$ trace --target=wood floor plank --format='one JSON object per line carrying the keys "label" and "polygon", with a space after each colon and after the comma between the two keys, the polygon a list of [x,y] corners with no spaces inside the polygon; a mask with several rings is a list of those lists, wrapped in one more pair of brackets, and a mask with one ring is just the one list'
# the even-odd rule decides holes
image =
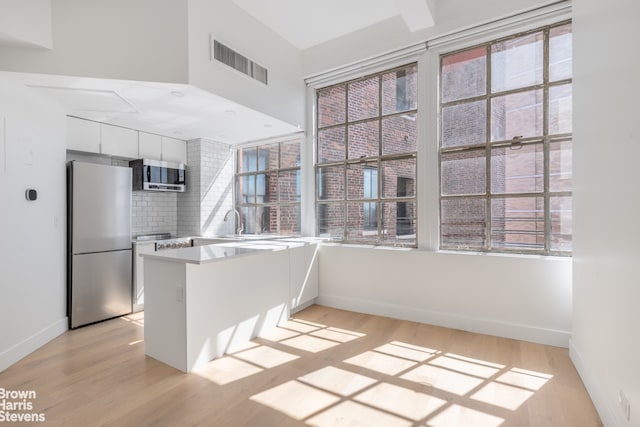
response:
{"label": "wood floor plank", "polygon": [[344,425],[436,427],[445,426],[603,426],[565,349],[394,319],[351,312],[314,305],[295,315],[278,329],[255,339],[243,349],[211,362],[197,372],[185,374],[144,355],[143,314],[137,314],[66,332],[0,374],[0,386],[8,390],[33,390],[37,393],[32,412],[45,414],[47,426],[309,426],[332,427]]}

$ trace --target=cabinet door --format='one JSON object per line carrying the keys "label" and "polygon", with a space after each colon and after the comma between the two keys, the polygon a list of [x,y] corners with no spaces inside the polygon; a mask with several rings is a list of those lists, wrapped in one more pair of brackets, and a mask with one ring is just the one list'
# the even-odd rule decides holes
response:
{"label": "cabinet door", "polygon": [[161,136],[147,133],[143,132],[139,132],[139,147],[138,157],[146,159],[161,160],[162,156],[162,140]]}
{"label": "cabinet door", "polygon": [[138,132],[134,130],[129,129],[116,126],[107,125],[103,124],[101,128],[102,136],[102,153],[109,155],[134,159],[138,157]]}
{"label": "cabinet door", "polygon": [[166,137],[162,136],[162,160],[186,164],[187,162],[186,141]]}
{"label": "cabinet door", "polygon": [[71,117],[67,117],[67,149],[85,152],[100,153],[100,146],[101,138],[100,123]]}

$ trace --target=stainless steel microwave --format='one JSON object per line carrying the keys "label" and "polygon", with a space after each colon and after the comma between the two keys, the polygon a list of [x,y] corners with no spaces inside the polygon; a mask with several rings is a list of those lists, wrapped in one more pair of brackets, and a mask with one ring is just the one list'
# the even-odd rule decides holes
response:
{"label": "stainless steel microwave", "polygon": [[186,168],[184,164],[171,162],[146,159],[137,159],[128,163],[133,170],[133,190],[163,191],[184,192],[186,187]]}

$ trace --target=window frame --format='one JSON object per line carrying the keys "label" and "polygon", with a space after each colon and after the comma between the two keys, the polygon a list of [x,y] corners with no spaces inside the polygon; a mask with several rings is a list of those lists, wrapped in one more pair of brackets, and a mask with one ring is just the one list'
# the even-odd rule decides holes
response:
{"label": "window frame", "polygon": [[[555,87],[572,86],[573,76],[550,82],[549,73],[550,69],[549,56],[550,32],[554,28],[572,24],[572,19],[566,19],[508,35],[452,50],[438,52],[438,145],[438,161],[439,239],[439,249],[449,251],[503,253],[571,257],[572,251],[551,250],[552,229],[551,204],[551,197],[572,197],[572,191],[550,191],[550,144],[573,143],[573,132],[551,134],[549,128],[550,90]],[[509,199],[519,197],[542,198],[544,205],[544,248],[534,249],[499,247],[492,246],[492,201],[498,199]],[[491,56],[493,45],[537,33],[543,33],[543,59],[542,82],[525,86],[492,92]],[[499,148],[520,149],[527,146],[534,147],[541,144],[543,155],[543,191],[536,192],[493,193],[491,186],[492,150]],[[542,90],[542,136],[518,137],[493,141],[492,134],[492,99],[504,96],[529,92]],[[476,96],[468,96],[443,103],[443,59],[449,56],[485,47],[486,62],[485,67],[485,94]],[[442,212],[443,200],[485,200],[485,217],[484,242],[482,247],[463,245],[447,245],[443,243],[443,217]],[[462,146],[443,147],[443,108],[481,101],[486,103],[485,118],[486,134],[484,143],[471,144]],[[485,190],[483,194],[465,194],[445,195],[443,191],[443,155],[459,153],[469,153],[484,150],[485,162]]]}
{"label": "window frame", "polygon": [[[383,121],[392,117],[412,116],[416,123],[416,133],[418,133],[419,109],[419,63],[414,59],[407,62],[348,80],[314,88],[315,98],[314,131],[316,136],[314,147],[314,158],[315,218],[315,236],[321,236],[320,230],[323,220],[319,213],[322,206],[341,205],[343,213],[342,238],[335,239],[342,243],[382,246],[396,246],[414,248],[418,247],[418,176],[419,165],[418,158],[419,136],[416,134],[416,149],[410,152],[383,154]],[[405,71],[412,66],[416,66],[416,104],[414,108],[383,114],[383,88],[382,79],[383,75]],[[414,203],[415,208],[414,223],[415,237],[411,243],[407,244],[396,241],[385,241],[383,210],[385,203],[400,203],[402,202]],[[414,188],[413,196],[393,197],[384,197],[384,172],[382,168],[384,161],[413,159],[415,163]],[[368,80],[373,78],[378,78],[378,113],[374,116],[350,121],[348,112],[349,108],[349,86],[358,82]],[[366,123],[378,121],[378,155],[349,159],[349,126]],[[345,118],[343,122],[320,127],[318,92],[341,86],[345,87]],[[348,226],[348,205],[375,203],[377,230],[369,229],[364,221],[362,225],[365,234],[376,232],[377,240],[358,239],[349,239]],[[347,183],[350,165],[363,165],[363,168],[376,168],[377,182],[376,198],[349,198]],[[341,127],[345,128],[345,159],[320,162],[320,148],[318,135],[320,131]],[[344,181],[343,197],[339,199],[322,199],[320,190],[325,187],[326,175],[319,173],[322,169],[341,167]],[[406,88],[406,74],[402,80]]]}
{"label": "window frame", "polygon": [[[244,208],[255,208],[255,214],[254,223],[261,229],[256,233],[248,234],[282,235],[281,221],[282,217],[282,207],[297,208],[297,231],[292,233],[287,231],[286,236],[302,236],[302,224],[301,201],[302,197],[301,170],[301,151],[304,137],[297,137],[292,139],[265,142],[258,144],[250,144],[239,146],[234,150],[235,155],[234,192],[234,207],[240,214],[242,225],[246,233]],[[289,173],[297,171],[296,184],[298,190],[297,201],[283,201],[280,180],[281,174]],[[270,200],[266,202],[258,202],[259,196],[266,196],[269,192],[267,187],[264,195],[259,194],[258,179],[262,175],[267,182],[269,174],[275,174],[278,183],[277,200]],[[282,145],[298,143],[300,152],[297,166],[282,167]],[[278,146],[278,156],[277,167],[266,167],[260,170],[260,159],[261,147],[274,146]],[[262,219],[259,213],[259,208],[276,209],[277,215],[277,232],[262,231]],[[256,165],[254,170],[241,171],[240,150],[256,149]],[[240,181],[247,176],[253,178],[253,202],[243,202],[243,196],[240,192]]]}

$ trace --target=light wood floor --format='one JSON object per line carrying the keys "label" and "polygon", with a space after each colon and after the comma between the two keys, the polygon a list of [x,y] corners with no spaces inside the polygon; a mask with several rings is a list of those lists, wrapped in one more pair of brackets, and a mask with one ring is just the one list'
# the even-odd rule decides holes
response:
{"label": "light wood floor", "polygon": [[249,344],[246,349],[213,361],[197,373],[185,374],[144,355],[142,313],[67,332],[0,374],[0,386],[8,390],[33,390],[37,393],[32,412],[45,414],[47,426],[241,426],[383,426],[481,427],[486,426],[568,426],[585,427],[602,425],[565,349],[315,306],[297,314],[285,325]]}

